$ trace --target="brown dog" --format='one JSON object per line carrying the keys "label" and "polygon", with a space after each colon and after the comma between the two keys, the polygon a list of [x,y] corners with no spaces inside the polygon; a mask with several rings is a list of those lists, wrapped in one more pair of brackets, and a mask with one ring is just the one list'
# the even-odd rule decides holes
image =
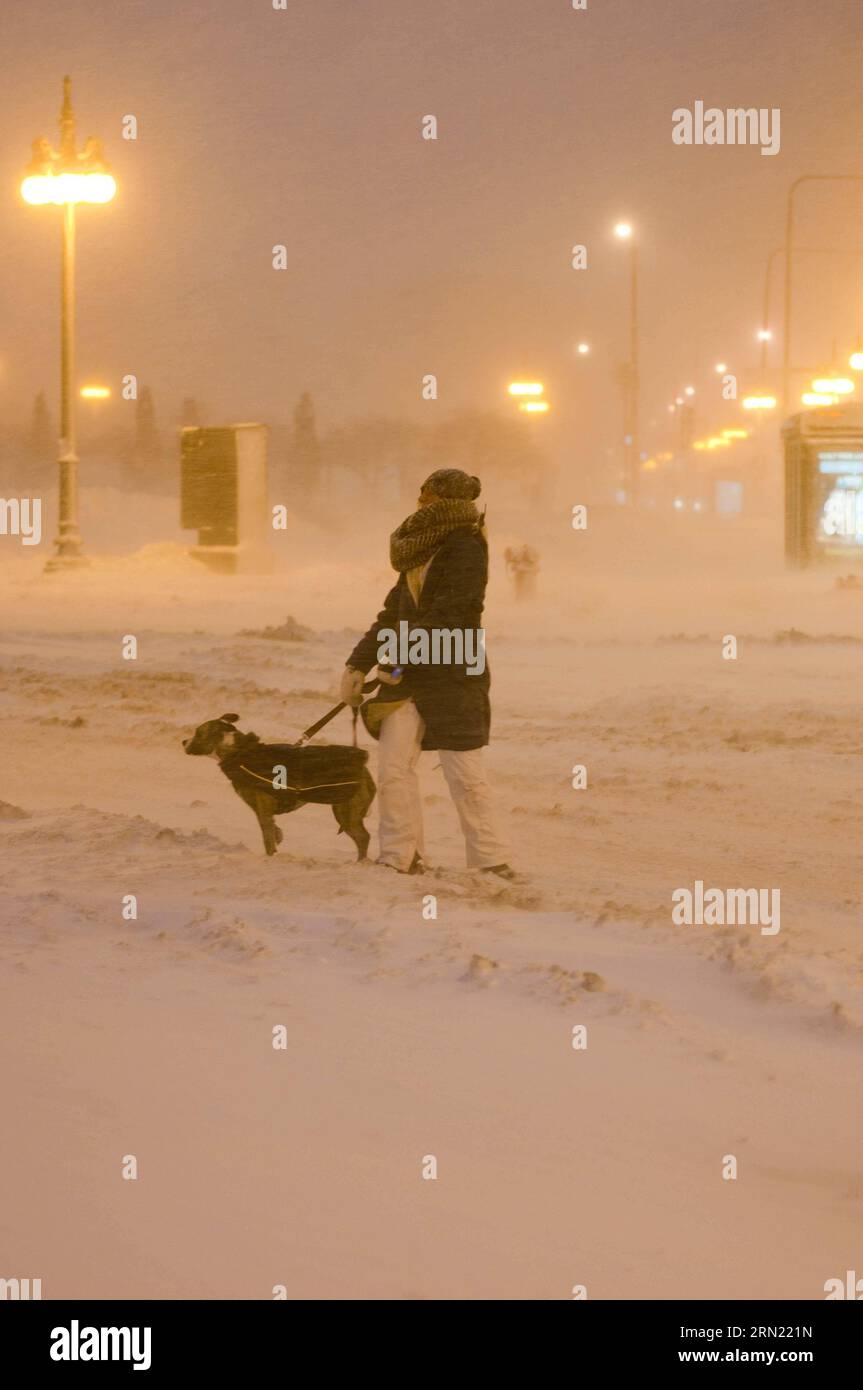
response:
{"label": "brown dog", "polygon": [[376,786],[366,766],[368,751],[343,745],[297,747],[292,745],[262,743],[256,734],[239,732],[234,726],[240,716],[231,713],[199,725],[192,738],[182,741],[187,754],[215,757],[237,793],[257,815],[267,856],[275,853],[284,836],[274,822],[275,816],[289,813],[310,802],[331,805],[340,832],[345,831],[357,846],[359,860],[365,859],[370,839],[363,820],[375,796]]}

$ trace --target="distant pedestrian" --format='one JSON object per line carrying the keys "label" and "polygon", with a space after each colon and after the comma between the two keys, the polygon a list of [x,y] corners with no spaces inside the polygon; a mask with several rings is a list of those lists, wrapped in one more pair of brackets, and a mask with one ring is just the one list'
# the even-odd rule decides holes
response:
{"label": "distant pedestrian", "polygon": [[514,594],[517,601],[523,601],[535,597],[536,593],[539,568],[539,555],[531,546],[525,544],[518,548],[508,547],[503,554],[508,572],[513,582]]}

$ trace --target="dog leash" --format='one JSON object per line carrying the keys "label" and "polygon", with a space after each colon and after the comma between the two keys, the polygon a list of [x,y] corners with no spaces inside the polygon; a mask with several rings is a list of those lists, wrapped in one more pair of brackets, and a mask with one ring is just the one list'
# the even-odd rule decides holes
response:
{"label": "dog leash", "polygon": [[[302,733],[299,739],[291,746],[300,748],[347,706],[347,702],[340,702],[320,719]],[[353,744],[357,747],[357,720],[360,706],[352,706],[353,728]],[[373,680],[364,684],[362,688],[362,694],[369,694],[378,689],[379,681]]]}
{"label": "dog leash", "polygon": [[[347,702],[340,702],[319,720],[303,732],[298,740],[291,746],[300,748],[347,706]],[[357,721],[361,705],[369,701],[361,701],[359,705],[352,706],[352,718],[353,746],[357,747]],[[378,677],[364,683],[361,689],[363,695],[370,694],[378,690],[382,682]],[[397,679],[392,683],[399,684],[403,675],[403,668],[397,666],[392,668],[391,673]]]}

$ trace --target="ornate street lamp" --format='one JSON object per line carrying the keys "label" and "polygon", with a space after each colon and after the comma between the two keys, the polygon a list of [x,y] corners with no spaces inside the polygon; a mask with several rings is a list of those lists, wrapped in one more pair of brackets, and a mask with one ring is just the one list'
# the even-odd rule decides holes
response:
{"label": "ornate street lamp", "polygon": [[71,77],[63,78],[63,102],[60,115],[60,148],[55,151],[43,137],[33,142],[31,160],[21,185],[21,195],[28,204],[62,206],[61,337],[61,381],[59,463],[59,521],[55,555],[46,565],[47,569],[57,569],[83,562],[78,521],[78,490],[74,408],[75,220],[75,203],[106,203],[115,196],[116,184],[103,155],[101,142],[90,136],[81,152],[76,149],[75,119],[71,101]]}

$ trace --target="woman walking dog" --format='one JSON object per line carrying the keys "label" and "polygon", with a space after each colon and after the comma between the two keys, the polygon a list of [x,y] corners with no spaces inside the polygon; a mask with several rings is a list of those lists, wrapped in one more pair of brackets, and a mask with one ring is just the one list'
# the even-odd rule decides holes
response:
{"label": "woman walking dog", "polygon": [[[492,797],[485,776],[482,748],[490,741],[489,674],[483,658],[482,669],[461,659],[405,665],[402,677],[390,677],[379,655],[388,633],[408,632],[423,645],[422,633],[429,634],[425,650],[440,650],[436,633],[482,636],[481,622],[488,570],[488,552],[483,521],[475,501],[482,489],[479,479],[454,468],[433,472],[422,485],[417,510],[398,527],[390,539],[390,562],[400,577],[385,599],[381,612],[349,657],[342,680],[341,699],[354,706],[361,704],[364,675],[377,664],[382,684],[379,694],[361,708],[367,730],[379,740],[380,863],[405,874],[424,871],[422,814],[416,768],[421,750],[436,750],[465,838],[467,865],[509,879],[515,878],[496,832]],[[458,654],[464,658],[464,639]]]}

